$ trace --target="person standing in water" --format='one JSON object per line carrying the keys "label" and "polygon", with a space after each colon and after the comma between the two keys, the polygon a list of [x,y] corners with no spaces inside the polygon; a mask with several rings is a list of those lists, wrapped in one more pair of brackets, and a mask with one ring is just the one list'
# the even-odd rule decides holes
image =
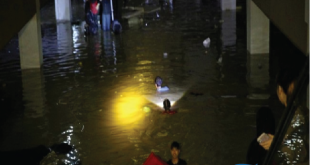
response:
{"label": "person standing in water", "polygon": [[101,0],[102,3],[101,8],[101,22],[102,30],[105,31],[109,31],[111,26],[111,5],[110,0]]}
{"label": "person standing in water", "polygon": [[87,0],[85,4],[85,19],[86,23],[85,30],[85,34],[96,34],[98,30],[98,26],[97,15],[98,14],[100,5],[97,0]]}

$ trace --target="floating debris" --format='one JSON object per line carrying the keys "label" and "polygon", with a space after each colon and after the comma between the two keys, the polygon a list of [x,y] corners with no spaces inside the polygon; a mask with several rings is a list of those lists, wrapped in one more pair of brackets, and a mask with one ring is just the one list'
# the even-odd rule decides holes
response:
{"label": "floating debris", "polygon": [[205,48],[209,48],[210,46],[210,42],[211,42],[210,38],[208,38],[204,40],[203,43],[203,44]]}

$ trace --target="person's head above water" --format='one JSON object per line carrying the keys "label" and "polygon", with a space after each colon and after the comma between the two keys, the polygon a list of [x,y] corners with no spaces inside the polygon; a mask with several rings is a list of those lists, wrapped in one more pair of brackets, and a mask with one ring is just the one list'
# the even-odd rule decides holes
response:
{"label": "person's head above water", "polygon": [[163,103],[163,108],[164,106],[165,111],[170,110],[171,106],[171,104],[169,100],[167,99],[165,99]]}
{"label": "person's head above water", "polygon": [[292,94],[294,90],[294,86],[299,75],[301,71],[301,67],[299,66],[295,66],[297,67],[289,67],[281,70],[278,74],[276,79],[277,89],[277,94],[280,101],[283,105],[287,106],[288,97]]}
{"label": "person's head above water", "polygon": [[180,152],[180,144],[178,142],[174,141],[174,143],[173,141],[170,148],[171,150],[171,154],[173,159],[178,159]]}
{"label": "person's head above water", "polygon": [[162,84],[162,78],[158,76],[155,78],[155,84],[156,88],[160,88]]}

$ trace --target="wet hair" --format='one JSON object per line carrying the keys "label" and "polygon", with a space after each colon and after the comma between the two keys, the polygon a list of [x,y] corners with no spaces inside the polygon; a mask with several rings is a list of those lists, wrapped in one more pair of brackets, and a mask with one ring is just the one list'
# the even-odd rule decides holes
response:
{"label": "wet hair", "polygon": [[294,67],[291,67],[285,68],[281,70],[280,71],[277,76],[276,81],[277,86],[281,86],[286,95],[287,93],[288,95],[288,91],[290,84],[296,81],[301,71],[302,67],[298,66]]}
{"label": "wet hair", "polygon": [[306,56],[304,56],[302,52],[301,52],[296,48],[292,47],[294,48],[287,50],[289,51],[283,52],[283,58],[282,56],[279,60],[279,67],[281,68],[277,75],[276,80],[277,88],[278,90],[278,86],[281,86],[286,94],[289,94],[288,91],[290,84],[296,81],[302,70],[304,66],[306,60],[307,60]]}
{"label": "wet hair", "polygon": [[175,148],[179,150],[180,150],[180,144],[177,142],[175,141],[171,143],[171,151],[174,147]]}
{"label": "wet hair", "polygon": [[169,100],[167,99],[165,99],[163,103],[164,109],[166,110],[170,110],[171,104]]}
{"label": "wet hair", "polygon": [[155,78],[155,83],[157,86],[161,86],[162,84],[162,78],[158,76]]}

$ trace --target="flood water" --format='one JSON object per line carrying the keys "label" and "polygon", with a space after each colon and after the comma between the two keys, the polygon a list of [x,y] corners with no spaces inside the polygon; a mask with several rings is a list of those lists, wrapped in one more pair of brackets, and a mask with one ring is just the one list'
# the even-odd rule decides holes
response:
{"label": "flood water", "polygon": [[[248,56],[246,49],[246,29],[244,8],[236,11],[220,11],[218,5],[210,1],[195,1],[177,0],[173,7],[165,6],[164,10],[147,14],[129,20],[122,33],[116,36],[109,32],[101,32],[97,35],[85,38],[80,24],[61,23],[57,24],[53,23],[53,3],[42,9],[42,20],[44,65],[41,70],[20,70],[17,39],[13,39],[0,54],[0,76],[2,104],[1,116],[0,150],[14,150],[32,147],[42,144],[49,146],[55,143],[66,142],[76,147],[73,153],[50,160],[44,163],[73,164],[79,160],[83,165],[129,165],[142,164],[152,151],[166,160],[170,159],[169,147],[172,141],[179,141],[182,146],[181,157],[191,165],[228,164],[245,163],[246,153],[249,145],[255,136],[255,112],[260,106],[278,107],[277,98],[269,84],[269,56]],[[162,101],[166,98],[170,99],[178,112],[173,115],[162,114]],[[164,85],[168,85],[171,91],[162,93],[157,92],[154,85],[155,76],[162,76]],[[202,43],[208,36],[212,41],[209,49],[204,48]]]}

